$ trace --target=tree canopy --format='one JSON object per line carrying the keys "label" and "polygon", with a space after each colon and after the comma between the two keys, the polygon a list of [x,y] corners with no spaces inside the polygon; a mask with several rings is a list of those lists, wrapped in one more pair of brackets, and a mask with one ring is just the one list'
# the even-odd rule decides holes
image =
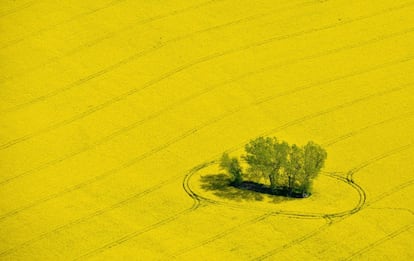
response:
{"label": "tree canopy", "polygon": [[244,182],[246,176],[253,177],[263,180],[268,183],[272,194],[283,194],[287,196],[306,197],[311,194],[312,181],[318,174],[323,167],[327,156],[326,151],[319,145],[311,141],[304,146],[290,145],[286,142],[280,141],[275,137],[258,137],[245,145],[245,154],[240,157],[249,165],[244,173],[237,157],[231,157],[226,153],[223,154],[220,163],[220,167],[225,170],[231,177],[231,185],[238,186]]}

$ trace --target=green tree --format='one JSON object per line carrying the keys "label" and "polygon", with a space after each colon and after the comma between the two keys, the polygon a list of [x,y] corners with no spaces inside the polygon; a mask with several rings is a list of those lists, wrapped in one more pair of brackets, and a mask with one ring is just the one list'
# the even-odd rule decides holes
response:
{"label": "green tree", "polygon": [[220,165],[221,169],[226,170],[227,172],[231,177],[231,184],[234,185],[240,185],[243,181],[243,174],[242,169],[238,160],[236,157],[230,158],[229,154],[227,153],[223,153],[223,154],[220,161]]}
{"label": "green tree", "polygon": [[327,152],[319,145],[311,141],[304,146],[304,175],[302,183],[302,193],[310,193],[312,181],[318,175],[320,171],[323,167],[327,156]]}
{"label": "green tree", "polygon": [[258,173],[266,179],[269,178],[270,185],[272,190],[276,190],[278,186],[278,180],[280,173],[281,168],[283,167],[287,159],[288,151],[290,146],[285,142],[279,142],[277,138],[263,137],[259,137],[249,142],[245,147],[246,154],[244,158],[249,165],[250,166],[249,171],[251,173]]}
{"label": "green tree", "polygon": [[288,193],[291,195],[293,191],[297,191],[302,183],[303,177],[305,173],[304,168],[304,149],[294,144],[289,148],[288,159],[284,167],[287,178],[287,185]]}

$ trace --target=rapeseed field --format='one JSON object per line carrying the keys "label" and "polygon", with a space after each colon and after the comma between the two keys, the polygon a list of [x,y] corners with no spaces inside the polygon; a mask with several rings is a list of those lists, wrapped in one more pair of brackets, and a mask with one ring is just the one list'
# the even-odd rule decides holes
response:
{"label": "rapeseed field", "polygon": [[[209,0],[182,1],[86,0],[81,1],[1,0],[0,8],[0,260],[409,260],[413,260],[414,218],[414,134],[414,1],[270,0],[251,1]],[[217,163],[222,153],[241,154],[245,143],[259,136],[275,136],[292,144],[304,144],[310,140],[322,145],[328,153],[325,167],[314,183],[312,196],[296,199],[241,192],[233,188],[213,186],[222,175]]]}

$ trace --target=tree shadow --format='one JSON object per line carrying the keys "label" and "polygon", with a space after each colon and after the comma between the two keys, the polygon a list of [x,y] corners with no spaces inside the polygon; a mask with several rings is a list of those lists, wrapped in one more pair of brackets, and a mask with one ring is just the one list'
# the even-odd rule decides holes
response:
{"label": "tree shadow", "polygon": [[232,184],[228,176],[224,174],[211,174],[209,175],[201,176],[200,183],[201,181],[201,188],[206,191],[211,191],[215,195],[222,198],[237,201],[263,201],[266,195],[269,202],[276,203],[294,199],[281,195],[275,195],[273,191],[266,185],[250,181],[244,181],[239,185],[236,186]]}

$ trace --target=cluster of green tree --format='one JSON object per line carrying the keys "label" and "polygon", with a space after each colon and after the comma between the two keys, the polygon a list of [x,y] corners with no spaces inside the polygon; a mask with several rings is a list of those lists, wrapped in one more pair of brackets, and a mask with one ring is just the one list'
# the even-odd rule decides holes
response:
{"label": "cluster of green tree", "polygon": [[226,171],[231,177],[231,185],[238,187],[245,181],[245,177],[252,177],[261,178],[267,180],[272,194],[296,197],[306,197],[311,194],[312,182],[322,168],[327,157],[326,151],[319,145],[311,141],[304,146],[290,145],[284,141],[280,141],[275,137],[259,137],[249,142],[245,147],[246,154],[241,158],[249,165],[244,173],[238,157],[231,157],[225,152],[221,158],[220,167]]}

